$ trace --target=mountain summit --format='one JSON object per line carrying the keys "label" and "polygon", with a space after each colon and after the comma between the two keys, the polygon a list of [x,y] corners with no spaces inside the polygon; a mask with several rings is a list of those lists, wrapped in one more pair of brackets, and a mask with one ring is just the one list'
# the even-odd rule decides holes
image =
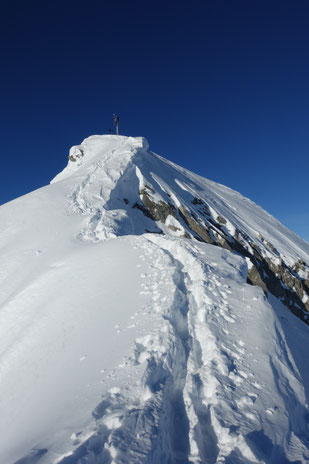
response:
{"label": "mountain summit", "polygon": [[0,437],[0,462],[6,464],[117,464],[309,463],[308,397],[309,393],[309,369],[307,361],[309,345],[309,246],[261,208],[235,191],[199,176],[151,152],[146,139],[111,135],[88,137],[70,150],[68,165],[49,185],[0,207]]}
{"label": "mountain summit", "polygon": [[307,322],[309,307],[309,255],[309,245],[291,232],[258,206],[235,191],[194,174],[149,151],[149,145],[144,138],[105,136],[91,136],[80,145],[72,147],[69,157],[69,164],[52,182],[66,181],[70,186],[76,181],[76,189],[71,194],[70,209],[86,216],[85,226],[78,236],[81,240],[96,241],[122,235],[139,235],[146,232],[159,233],[175,237],[189,238],[208,243],[233,251],[247,258],[249,270],[248,281],[262,287],[265,292],[269,291],[284,302],[299,317]]}

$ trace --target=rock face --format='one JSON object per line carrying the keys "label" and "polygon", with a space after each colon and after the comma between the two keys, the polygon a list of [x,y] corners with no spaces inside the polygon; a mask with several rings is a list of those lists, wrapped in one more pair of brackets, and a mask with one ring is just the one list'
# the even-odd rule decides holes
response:
{"label": "rock face", "polygon": [[[205,202],[195,196],[192,201],[193,209],[182,206],[177,208],[173,205],[161,201],[157,203],[150,198],[152,188],[148,186],[140,191],[140,202],[133,205],[141,210],[146,216],[157,222],[165,224],[168,217],[173,216],[185,230],[184,237],[192,238],[224,248],[228,249],[237,253],[248,259],[249,267],[247,282],[252,285],[259,285],[265,293],[269,292],[281,300],[292,312],[309,325],[309,269],[306,263],[300,259],[291,268],[286,264],[272,244],[264,239],[261,232],[258,237],[261,244],[255,243],[240,231],[236,230],[233,237],[226,228],[227,220],[219,214],[215,219],[210,208]],[[274,256],[275,260],[265,255],[264,248],[268,250],[269,254]],[[300,277],[299,271],[307,275],[307,278]],[[167,226],[172,230],[178,229],[174,226]],[[197,218],[203,215],[204,222]]]}
{"label": "rock face", "polygon": [[167,204],[160,200],[158,204],[152,201],[147,191],[154,192],[148,185],[139,192],[142,204],[138,203],[135,203],[134,207],[136,207],[144,212],[145,215],[155,221],[159,221],[165,223],[167,218],[169,215],[174,216],[176,219],[177,217],[176,211],[173,205]]}

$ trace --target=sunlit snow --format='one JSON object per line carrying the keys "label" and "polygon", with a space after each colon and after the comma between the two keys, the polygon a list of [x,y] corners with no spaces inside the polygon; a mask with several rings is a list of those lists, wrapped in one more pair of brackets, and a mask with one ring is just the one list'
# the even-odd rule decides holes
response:
{"label": "sunlit snow", "polygon": [[89,137],[82,144],[71,149],[69,165],[47,186],[0,207],[0,464],[119,464],[302,463],[309,463],[309,419],[308,408],[309,386],[309,327],[292,314],[273,296],[266,297],[261,288],[247,284],[249,260],[227,250],[184,237],[184,227],[170,214],[165,223],[155,223],[134,205],[142,188],[151,189],[154,202],[172,200],[177,207],[197,197],[206,199],[215,217],[224,216],[227,230],[232,234],[238,229],[249,236],[258,237],[260,230],[287,262],[294,263],[300,258],[309,263],[309,246],[259,207],[233,190],[196,175],[151,152],[145,139],[107,135]]}

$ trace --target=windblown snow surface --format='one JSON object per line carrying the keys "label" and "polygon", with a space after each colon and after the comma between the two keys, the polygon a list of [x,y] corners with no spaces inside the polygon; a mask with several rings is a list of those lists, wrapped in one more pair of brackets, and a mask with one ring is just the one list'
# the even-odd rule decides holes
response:
{"label": "windblown snow surface", "polygon": [[195,196],[206,200],[213,213],[225,217],[228,226],[255,237],[261,231],[287,261],[292,263],[301,258],[309,263],[309,246],[259,207],[235,191],[200,177],[150,152],[146,139],[105,135],[88,137],[80,146],[72,147],[69,165],[47,186],[0,207],[0,464],[116,464],[308,463],[309,327],[291,313],[274,297],[265,295],[261,288],[247,284],[248,263],[246,259],[227,250],[182,236],[183,225],[170,215],[165,224],[156,223],[133,206],[146,185],[156,202],[167,198],[176,205],[184,205]]}

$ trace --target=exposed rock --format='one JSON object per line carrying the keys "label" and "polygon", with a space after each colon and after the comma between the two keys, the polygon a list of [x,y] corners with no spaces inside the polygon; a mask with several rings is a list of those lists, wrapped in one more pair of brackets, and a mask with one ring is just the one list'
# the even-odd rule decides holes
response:
{"label": "exposed rock", "polygon": [[214,235],[216,239],[216,244],[220,246],[225,249],[229,249],[227,250],[232,251],[232,248],[229,242],[223,237],[220,234],[216,233]]}
{"label": "exposed rock", "polygon": [[295,272],[304,271],[307,266],[305,262],[303,260],[299,259],[295,264],[293,267],[293,269]]}
{"label": "exposed rock", "polygon": [[206,229],[202,227],[203,226],[198,223],[197,223],[195,219],[193,219],[184,207],[183,207],[178,210],[180,215],[189,228],[196,233],[201,240],[207,243],[213,243],[213,241],[210,236]]}
{"label": "exposed rock", "polygon": [[170,225],[167,226],[169,229],[175,232],[178,231],[182,230],[181,229],[175,226],[170,224]]}
{"label": "exposed rock", "polygon": [[210,216],[210,212],[209,211],[206,207],[205,205],[202,207],[198,209],[200,210],[198,210],[200,214],[201,214],[206,218],[209,220]]}
{"label": "exposed rock", "polygon": [[276,248],[269,242],[265,240],[265,243],[268,248],[275,254],[278,256],[280,255],[280,254]]}
{"label": "exposed rock", "polygon": [[226,225],[225,224],[227,223],[226,219],[219,215],[217,218],[217,220],[219,223],[220,224]]}
{"label": "exposed rock", "polygon": [[261,232],[260,234],[259,232],[258,237],[272,252],[278,256],[280,256],[280,254],[276,248],[268,241],[261,235]]}
{"label": "exposed rock", "polygon": [[184,238],[191,239],[191,237],[189,233],[185,231],[184,235],[182,237]]}
{"label": "exposed rock", "polygon": [[152,231],[152,230],[145,229],[145,232],[150,233],[161,235],[163,234],[163,231],[161,230]]}
{"label": "exposed rock", "polygon": [[[303,280],[294,274],[292,269],[289,268],[281,259],[279,264],[274,263],[271,259],[264,257],[259,246],[251,241],[247,235],[246,237],[240,231],[236,231],[232,241],[229,241],[231,248],[243,256],[250,258],[252,265],[248,273],[248,283],[260,286],[264,292],[268,291],[278,298],[297,316],[307,323],[309,322],[306,318],[306,314],[309,310],[309,299],[303,304],[303,299],[305,295],[309,295],[309,280]],[[260,239],[277,255],[278,251],[260,235]],[[251,246],[252,253],[245,248],[245,242]],[[299,262],[298,266],[305,266],[304,262]],[[222,243],[218,239],[218,245],[223,247]],[[225,238],[228,242],[228,237]]]}
{"label": "exposed rock", "polygon": [[82,158],[84,155],[84,151],[80,148],[76,147],[78,146],[73,146],[70,150],[70,152],[68,158],[70,161],[75,162]]}
{"label": "exposed rock", "polygon": [[305,293],[304,291],[304,287],[303,282],[296,278],[294,280],[294,288],[296,292],[299,296],[299,297],[303,299]]}
{"label": "exposed rock", "polygon": [[250,269],[249,269],[247,278],[247,282],[252,285],[256,285],[261,287],[266,294],[267,292],[267,288],[265,284],[262,279],[258,270],[254,264],[253,263]]}
{"label": "exposed rock", "polygon": [[[304,321],[308,323],[305,317],[309,307],[309,301],[305,304],[303,303],[304,289],[304,281],[298,278],[293,276],[290,269],[282,262],[278,265],[274,263],[268,258],[263,258],[261,254],[257,260],[257,269],[261,279],[268,291],[278,298],[296,315]],[[264,289],[257,278],[254,283],[260,286]],[[255,254],[257,253],[255,248]]]}
{"label": "exposed rock", "polygon": [[230,244],[231,248],[242,256],[251,258],[252,256],[250,252],[245,248],[245,243],[242,238],[242,235],[237,229],[234,236],[231,241],[230,239]]}
{"label": "exposed rock", "polygon": [[133,205],[133,208],[136,208],[143,212],[144,215],[149,218],[155,221],[155,219],[153,215],[151,213],[144,205],[137,202]]}
{"label": "exposed rock", "polygon": [[154,194],[155,192],[153,188],[146,184],[145,184],[143,188],[143,190],[142,188],[139,192],[140,195],[147,194],[147,190],[148,190],[152,193]]}
{"label": "exposed rock", "polygon": [[218,223],[211,218],[208,218],[208,221],[214,228],[215,229],[218,231],[221,230],[221,224]]}
{"label": "exposed rock", "polygon": [[166,203],[160,200],[159,203],[155,203],[155,202],[151,200],[145,189],[140,191],[141,196],[141,200],[145,209],[149,212],[148,216],[150,218],[149,213],[155,221],[160,221],[164,223],[169,215],[171,215],[177,219],[177,214],[174,206]]}
{"label": "exposed rock", "polygon": [[203,205],[203,201],[200,199],[196,197],[194,197],[193,201],[192,199],[192,204],[197,205]]}

